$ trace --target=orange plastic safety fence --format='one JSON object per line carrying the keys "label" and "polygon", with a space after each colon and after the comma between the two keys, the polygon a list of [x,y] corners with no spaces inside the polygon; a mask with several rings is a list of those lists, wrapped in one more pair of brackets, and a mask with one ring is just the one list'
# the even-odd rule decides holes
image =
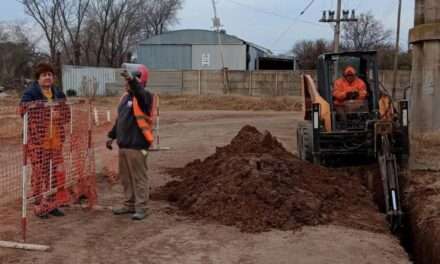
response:
{"label": "orange plastic safety fence", "polygon": [[91,108],[88,104],[59,102],[51,103],[37,102],[20,106],[23,117],[25,135],[24,162],[31,169],[26,181],[28,188],[26,198],[33,212],[37,215],[44,215],[55,209],[69,204],[73,202],[78,202],[83,198],[87,199],[90,206],[96,202],[96,188],[94,154],[92,146],[91,119]]}
{"label": "orange plastic safety fence", "polygon": [[6,106],[2,105],[0,108],[0,208],[1,212],[0,225],[0,240],[12,240],[18,236],[20,231],[20,211],[21,185],[21,181],[23,157],[23,147],[21,134],[22,130],[22,121],[17,111],[17,107]]}
{"label": "orange plastic safety fence", "polygon": [[27,218],[33,214],[40,216],[47,214],[53,209],[74,203],[81,202],[93,206],[96,202],[96,183],[94,150],[92,139],[93,113],[91,105],[85,102],[44,102],[34,102],[23,104],[18,107],[0,106],[0,209],[3,213],[0,219],[0,240],[16,240],[22,226],[22,234],[25,239]]}
{"label": "orange plastic safety fence", "polygon": [[22,121],[18,113],[16,107],[1,106],[0,109],[0,182],[0,206],[5,205],[15,200],[18,200],[21,196],[21,185],[22,163],[23,159],[21,134],[22,132]]}

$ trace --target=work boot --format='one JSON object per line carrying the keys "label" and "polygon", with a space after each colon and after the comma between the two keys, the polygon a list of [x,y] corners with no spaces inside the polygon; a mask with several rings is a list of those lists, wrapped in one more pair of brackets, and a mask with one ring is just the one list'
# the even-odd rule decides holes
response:
{"label": "work boot", "polygon": [[49,214],[54,216],[56,217],[60,217],[65,216],[65,213],[58,208],[57,208],[53,209],[53,210],[49,212]]}
{"label": "work boot", "polygon": [[43,206],[41,206],[40,202],[37,202],[34,206],[33,210],[35,215],[35,216],[41,219],[48,219],[49,217],[48,210]]}
{"label": "work boot", "polygon": [[125,206],[123,207],[117,208],[113,208],[112,211],[114,215],[116,215],[131,214],[135,213],[135,209],[134,208],[130,208]]}
{"label": "work boot", "polygon": [[144,209],[137,209],[135,213],[132,216],[132,220],[142,220],[148,216],[148,211]]}
{"label": "work boot", "polygon": [[37,214],[36,216],[41,219],[45,219],[43,220],[48,219],[49,219],[49,214],[47,213],[40,213],[42,214]]}

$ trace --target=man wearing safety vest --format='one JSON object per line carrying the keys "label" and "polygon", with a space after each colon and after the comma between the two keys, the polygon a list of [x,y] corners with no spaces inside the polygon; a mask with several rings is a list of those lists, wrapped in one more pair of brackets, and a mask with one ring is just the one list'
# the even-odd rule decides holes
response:
{"label": "man wearing safety vest", "polygon": [[151,114],[153,102],[153,95],[144,89],[148,80],[148,69],[143,65],[138,65],[136,71],[130,75],[126,70],[121,74],[126,80],[126,93],[121,99],[117,110],[118,114],[115,124],[112,129],[108,134],[109,139],[106,144],[108,149],[112,149],[112,142],[116,139],[119,150],[119,175],[123,186],[125,198],[123,206],[112,210],[115,215],[131,214],[132,220],[143,220],[148,214],[149,186],[147,172],[148,168],[147,164],[148,150],[153,141],[152,121]]}

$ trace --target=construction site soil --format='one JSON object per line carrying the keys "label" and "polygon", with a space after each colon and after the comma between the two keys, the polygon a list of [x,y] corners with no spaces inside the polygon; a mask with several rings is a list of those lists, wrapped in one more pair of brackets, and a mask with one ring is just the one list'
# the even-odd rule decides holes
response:
{"label": "construction site soil", "polygon": [[408,217],[408,231],[411,236],[408,236],[413,256],[417,263],[423,264],[440,263],[440,245],[439,241],[440,237],[440,171],[420,171],[412,171],[409,180],[406,184],[405,192],[406,196],[406,206]]}
{"label": "construction site soil", "polygon": [[[327,174],[325,169],[317,167],[310,168],[278,147],[279,152],[270,150],[278,145],[270,140],[267,146],[273,146],[256,153],[240,153],[235,156],[237,168],[241,168],[239,160],[253,157],[250,171],[260,168],[284,170],[298,169],[298,173],[291,177],[299,184],[290,183],[297,196],[285,194],[279,197],[294,197],[303,201],[297,204],[313,208],[309,203],[319,203],[322,208],[328,208],[330,214],[316,218],[322,223],[302,215],[312,226],[300,222],[290,226],[286,225],[279,229],[292,229],[296,232],[279,230],[264,224],[260,230],[273,229],[267,232],[239,232],[235,226],[227,226],[204,216],[193,217],[164,200],[151,201],[149,205],[151,215],[143,221],[133,222],[129,216],[115,216],[107,209],[119,205],[123,201],[124,193],[120,184],[108,185],[105,168],[114,173],[117,169],[118,152],[105,150],[106,134],[111,128],[112,123],[101,123],[93,132],[98,184],[98,207],[92,210],[82,210],[76,207],[65,208],[66,216],[61,218],[39,219],[28,215],[28,243],[48,245],[52,248],[47,252],[24,251],[0,248],[0,263],[19,263],[24,264],[45,263],[49,264],[104,263],[153,263],[157,264],[232,263],[241,264],[336,263],[340,264],[361,263],[409,263],[407,255],[396,238],[388,232],[384,216],[375,208],[369,192],[364,189],[362,175],[366,175],[365,169],[360,170],[356,168]],[[295,129],[304,116],[300,112],[252,111],[173,111],[166,108],[161,113],[161,146],[171,147],[170,151],[152,152],[149,156],[149,180],[152,192],[165,194],[157,190],[174,179],[166,172],[171,168],[182,168],[196,159],[204,160],[217,151],[215,146],[226,146],[245,124],[250,124],[262,131],[269,130],[289,152],[294,153],[296,148]],[[18,202],[1,211],[0,223],[0,240],[20,241],[21,208]],[[11,151],[20,147],[19,136],[15,143],[10,141],[9,133],[1,139],[2,148],[0,166],[12,162]],[[276,190],[286,189],[281,180],[290,179],[280,175],[280,181],[270,180],[260,169],[257,175],[264,178],[260,183],[273,182]],[[113,98],[111,102],[103,102],[98,108],[114,110],[119,98]],[[261,162],[268,156],[273,158],[268,160],[277,164],[278,159],[288,160],[288,165],[275,167],[267,162]],[[413,206],[425,204],[422,189]],[[21,158],[14,159],[19,166],[14,173],[21,174]],[[430,231],[420,234],[432,242]],[[273,209],[275,203],[269,201],[265,208]],[[19,186],[18,181],[4,186]],[[229,186],[225,180],[218,183]],[[240,144],[231,144],[244,149]],[[16,106],[17,102],[9,104]]]}
{"label": "construction site soil", "polygon": [[305,225],[310,226],[333,223],[359,229],[387,233],[383,218],[379,216],[371,194],[363,184],[358,173],[331,170],[302,161],[288,151],[269,132],[261,133],[253,126],[244,126],[227,146],[217,148],[215,153],[202,161],[198,159],[190,163],[183,168],[171,169],[167,172],[180,179],[168,183],[153,194],[153,199],[164,199],[176,204],[181,211],[194,217],[211,219],[226,225],[234,225],[246,232],[256,232],[267,231],[273,228],[285,230],[297,229]]}

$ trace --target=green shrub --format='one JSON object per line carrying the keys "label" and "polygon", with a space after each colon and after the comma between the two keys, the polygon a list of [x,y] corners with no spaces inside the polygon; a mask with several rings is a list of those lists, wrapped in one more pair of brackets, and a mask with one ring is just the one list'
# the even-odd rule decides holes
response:
{"label": "green shrub", "polygon": [[66,91],[66,95],[69,97],[73,97],[77,96],[77,91],[75,90],[70,89]]}

